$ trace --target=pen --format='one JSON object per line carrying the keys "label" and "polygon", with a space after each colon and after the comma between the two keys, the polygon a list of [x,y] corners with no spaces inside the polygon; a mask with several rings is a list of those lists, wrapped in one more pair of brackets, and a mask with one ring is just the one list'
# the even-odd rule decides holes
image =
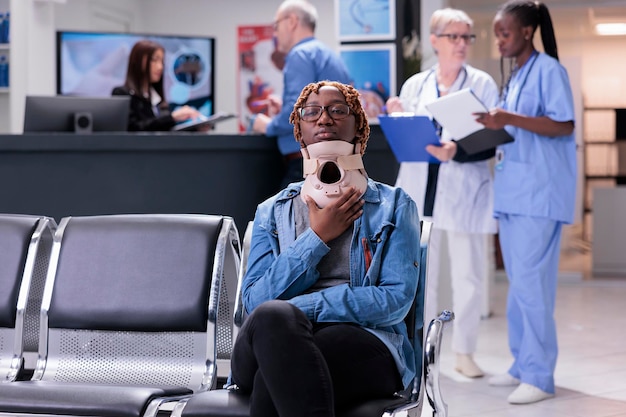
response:
{"label": "pen", "polygon": [[372,254],[368,244],[367,239],[366,237],[362,237],[361,241],[363,248],[365,263],[365,267],[366,271],[369,270],[372,260]]}

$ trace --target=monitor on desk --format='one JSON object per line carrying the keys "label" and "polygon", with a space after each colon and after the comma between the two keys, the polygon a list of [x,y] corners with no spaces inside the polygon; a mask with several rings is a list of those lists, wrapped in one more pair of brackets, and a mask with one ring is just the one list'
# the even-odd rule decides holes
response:
{"label": "monitor on desk", "polygon": [[98,97],[52,96],[27,96],[25,105],[24,132],[71,132],[80,133],[103,132],[114,132],[127,131],[130,100],[130,96]]}

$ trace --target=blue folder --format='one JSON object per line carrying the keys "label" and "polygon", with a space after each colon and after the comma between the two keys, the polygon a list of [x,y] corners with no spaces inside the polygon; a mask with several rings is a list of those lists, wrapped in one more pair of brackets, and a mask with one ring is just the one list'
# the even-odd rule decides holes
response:
{"label": "blue folder", "polygon": [[426,116],[393,116],[379,115],[378,119],[382,130],[392,151],[399,162],[420,162],[439,163],[440,161],[428,153],[425,149],[426,145],[430,144],[439,145],[440,139],[436,131],[433,121]]}

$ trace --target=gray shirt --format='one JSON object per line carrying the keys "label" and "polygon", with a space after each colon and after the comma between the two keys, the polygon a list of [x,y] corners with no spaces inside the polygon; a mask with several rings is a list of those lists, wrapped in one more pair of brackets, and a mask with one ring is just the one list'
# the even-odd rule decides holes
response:
{"label": "gray shirt", "polygon": [[[338,237],[327,243],[330,248],[330,252],[321,259],[317,266],[317,269],[320,275],[318,280],[309,290],[309,292],[316,291],[329,287],[342,284],[350,284],[350,273],[349,262],[350,246],[354,227],[350,227]],[[309,223],[308,208],[299,196],[294,199],[294,216],[296,223],[296,235],[299,235],[309,228]]]}

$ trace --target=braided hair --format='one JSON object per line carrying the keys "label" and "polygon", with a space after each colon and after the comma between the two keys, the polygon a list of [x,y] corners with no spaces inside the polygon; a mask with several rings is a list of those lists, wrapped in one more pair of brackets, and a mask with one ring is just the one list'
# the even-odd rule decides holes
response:
{"label": "braided hair", "polygon": [[512,0],[499,7],[498,14],[508,14],[514,16],[516,20],[520,23],[522,27],[526,27],[531,26],[533,30],[533,36],[538,26],[540,27],[542,41],[545,53],[558,60],[557,48],[553,25],[549,11],[546,5],[538,1],[522,0]]}
{"label": "braided hair", "polygon": [[311,93],[318,93],[321,88],[325,86],[329,86],[337,88],[344,96],[349,107],[355,117],[356,133],[356,143],[361,143],[361,154],[364,153],[370,133],[370,129],[366,115],[361,103],[360,96],[358,90],[352,86],[338,82],[326,80],[308,84],[304,87],[299,97],[296,101],[289,120],[294,126],[294,138],[304,147],[300,125],[301,119],[299,109],[305,105],[307,100]]}

